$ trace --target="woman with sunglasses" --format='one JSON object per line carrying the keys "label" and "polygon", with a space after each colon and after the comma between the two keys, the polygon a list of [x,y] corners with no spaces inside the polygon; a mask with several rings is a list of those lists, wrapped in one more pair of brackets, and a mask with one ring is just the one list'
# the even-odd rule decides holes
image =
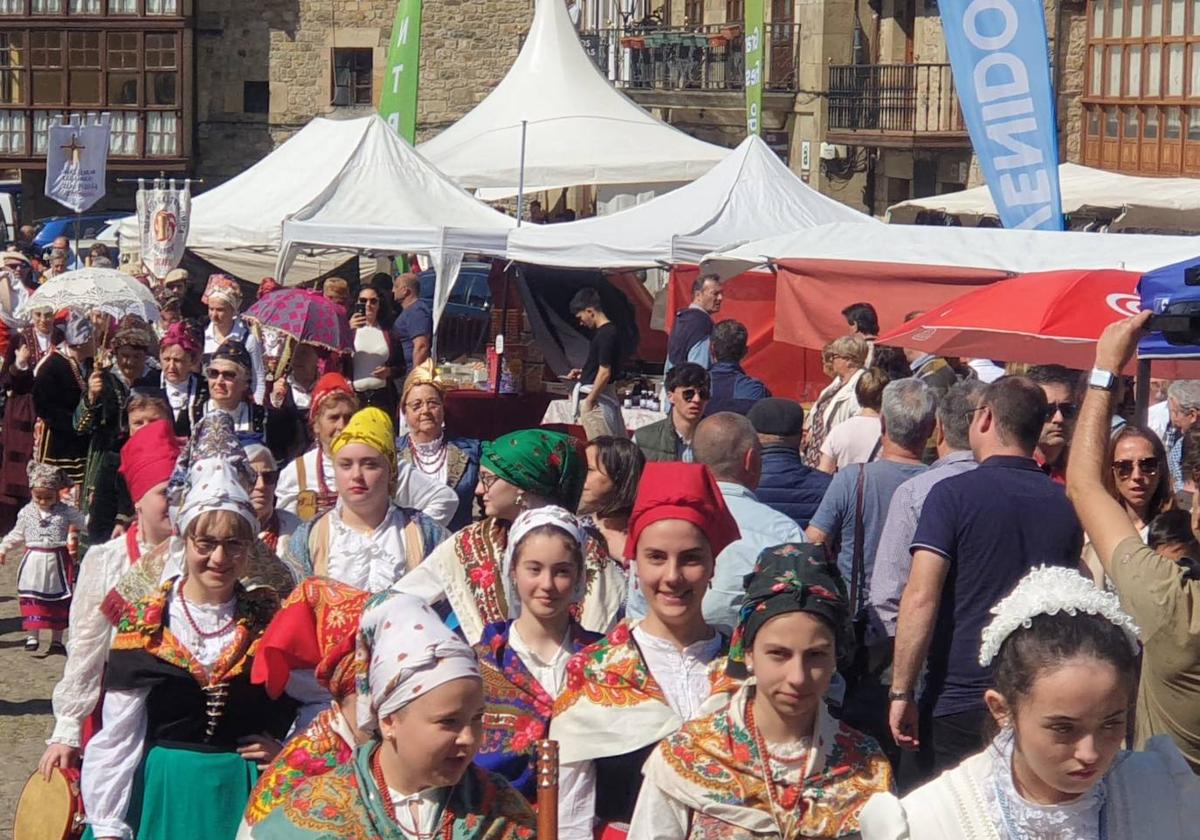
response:
{"label": "woman with sunglasses", "polygon": [[[1104,474],[1104,485],[1110,496],[1119,503],[1144,542],[1147,537],[1150,523],[1161,513],[1175,507],[1165,448],[1157,435],[1145,427],[1126,424],[1113,434],[1109,443],[1107,456],[1110,467]],[[1088,573],[1099,587],[1111,588],[1095,550],[1089,541],[1084,546],[1083,561]]]}
{"label": "woman with sunglasses", "polygon": [[708,372],[698,364],[689,362],[672,368],[667,373],[664,384],[670,404],[668,415],[665,419],[639,429],[634,433],[634,440],[642,451],[649,462],[692,461],[692,438],[702,418],[711,394]]}
{"label": "woman with sunglasses", "polygon": [[806,464],[814,469],[819,467],[821,460],[821,449],[830,430],[843,421],[856,415],[860,409],[855,390],[859,380],[864,372],[871,348],[867,341],[855,334],[838,338],[826,345],[821,356],[828,366],[827,370],[834,379],[820,394],[805,419],[805,437],[801,454]]}
{"label": "woman with sunglasses", "polygon": [[403,370],[403,359],[394,347],[390,333],[380,327],[383,301],[379,291],[371,286],[363,286],[359,292],[356,305],[350,320],[353,333],[354,351],[350,361],[352,371],[351,380],[362,407],[374,406],[381,409],[391,417],[395,417],[397,401],[392,379]]}
{"label": "woman with sunglasses", "polygon": [[250,496],[259,524],[258,539],[282,558],[287,541],[300,525],[300,520],[294,513],[276,507],[276,491],[280,474],[275,458],[268,448],[260,444],[253,444],[244,448],[255,476],[255,483],[251,489]]}
{"label": "woman with sunglasses", "polygon": [[285,457],[289,448],[294,437],[294,414],[285,407],[276,408],[270,402],[265,406],[253,402],[249,393],[253,364],[251,356],[241,344],[230,340],[217,347],[206,367],[205,375],[210,396],[205,406],[205,416],[218,411],[229,415],[233,421],[235,430],[243,445],[264,444],[278,457]]}

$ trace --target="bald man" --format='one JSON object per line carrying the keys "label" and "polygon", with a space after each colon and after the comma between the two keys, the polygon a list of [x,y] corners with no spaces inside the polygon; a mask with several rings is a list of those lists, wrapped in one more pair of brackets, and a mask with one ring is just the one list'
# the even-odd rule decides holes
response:
{"label": "bald man", "polygon": [[395,302],[401,309],[392,326],[393,341],[398,341],[402,348],[407,370],[412,370],[429,358],[434,324],[430,303],[421,298],[419,277],[412,272],[399,275],[394,282],[393,291]]}

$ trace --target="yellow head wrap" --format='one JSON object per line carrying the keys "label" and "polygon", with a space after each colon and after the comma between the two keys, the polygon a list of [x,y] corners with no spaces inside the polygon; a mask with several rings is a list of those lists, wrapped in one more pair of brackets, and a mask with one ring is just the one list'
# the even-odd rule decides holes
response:
{"label": "yellow head wrap", "polygon": [[402,389],[401,400],[402,409],[407,403],[411,390],[418,386],[427,385],[436,389],[444,397],[445,388],[443,383],[437,374],[431,357],[430,358],[414,368],[407,376]]}
{"label": "yellow head wrap", "polygon": [[342,448],[352,443],[359,443],[367,445],[375,449],[387,458],[390,463],[394,463],[396,456],[394,427],[386,412],[374,407],[368,407],[355,413],[339,436],[335,439],[331,447],[332,454],[336,456]]}

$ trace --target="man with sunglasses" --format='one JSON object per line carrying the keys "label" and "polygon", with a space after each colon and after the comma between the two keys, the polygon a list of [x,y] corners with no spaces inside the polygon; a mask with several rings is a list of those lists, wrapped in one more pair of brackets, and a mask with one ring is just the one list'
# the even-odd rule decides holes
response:
{"label": "man with sunglasses", "polygon": [[1042,365],[1030,368],[1027,376],[1041,388],[1047,399],[1047,410],[1040,439],[1034,456],[1043,470],[1056,484],[1065,485],[1069,446],[1079,408],[1081,381],[1080,373],[1059,365]]}
{"label": "man with sunglasses", "polygon": [[688,362],[670,369],[666,376],[665,386],[670,404],[668,415],[665,419],[637,430],[634,439],[650,462],[678,461],[693,462],[692,440],[710,396],[708,373],[700,364]]}

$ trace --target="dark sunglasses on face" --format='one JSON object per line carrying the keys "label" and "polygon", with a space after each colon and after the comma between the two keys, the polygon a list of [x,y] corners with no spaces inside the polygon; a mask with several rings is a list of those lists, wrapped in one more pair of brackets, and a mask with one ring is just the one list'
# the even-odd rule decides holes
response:
{"label": "dark sunglasses on face", "polygon": [[684,388],[680,390],[680,396],[686,402],[692,402],[698,395],[701,400],[708,400],[710,397],[710,390],[704,386],[700,388]]}
{"label": "dark sunglasses on face", "polygon": [[1049,402],[1047,406],[1046,420],[1048,421],[1054,418],[1055,414],[1060,412],[1065,420],[1071,420],[1077,415],[1079,408],[1078,404],[1071,402]]}
{"label": "dark sunglasses on face", "polygon": [[256,471],[257,479],[262,480],[266,486],[275,486],[278,482],[280,471],[278,470],[265,470],[263,471]]}
{"label": "dark sunglasses on face", "polygon": [[216,370],[211,368],[206,371],[206,376],[209,381],[215,381],[219,380],[227,382],[234,382],[237,377],[237,373],[233,371]]}
{"label": "dark sunglasses on face", "polygon": [[1112,469],[1119,479],[1125,480],[1132,476],[1135,465],[1142,475],[1148,477],[1153,477],[1159,474],[1159,463],[1157,458],[1150,457],[1137,460],[1117,460],[1112,463]]}

